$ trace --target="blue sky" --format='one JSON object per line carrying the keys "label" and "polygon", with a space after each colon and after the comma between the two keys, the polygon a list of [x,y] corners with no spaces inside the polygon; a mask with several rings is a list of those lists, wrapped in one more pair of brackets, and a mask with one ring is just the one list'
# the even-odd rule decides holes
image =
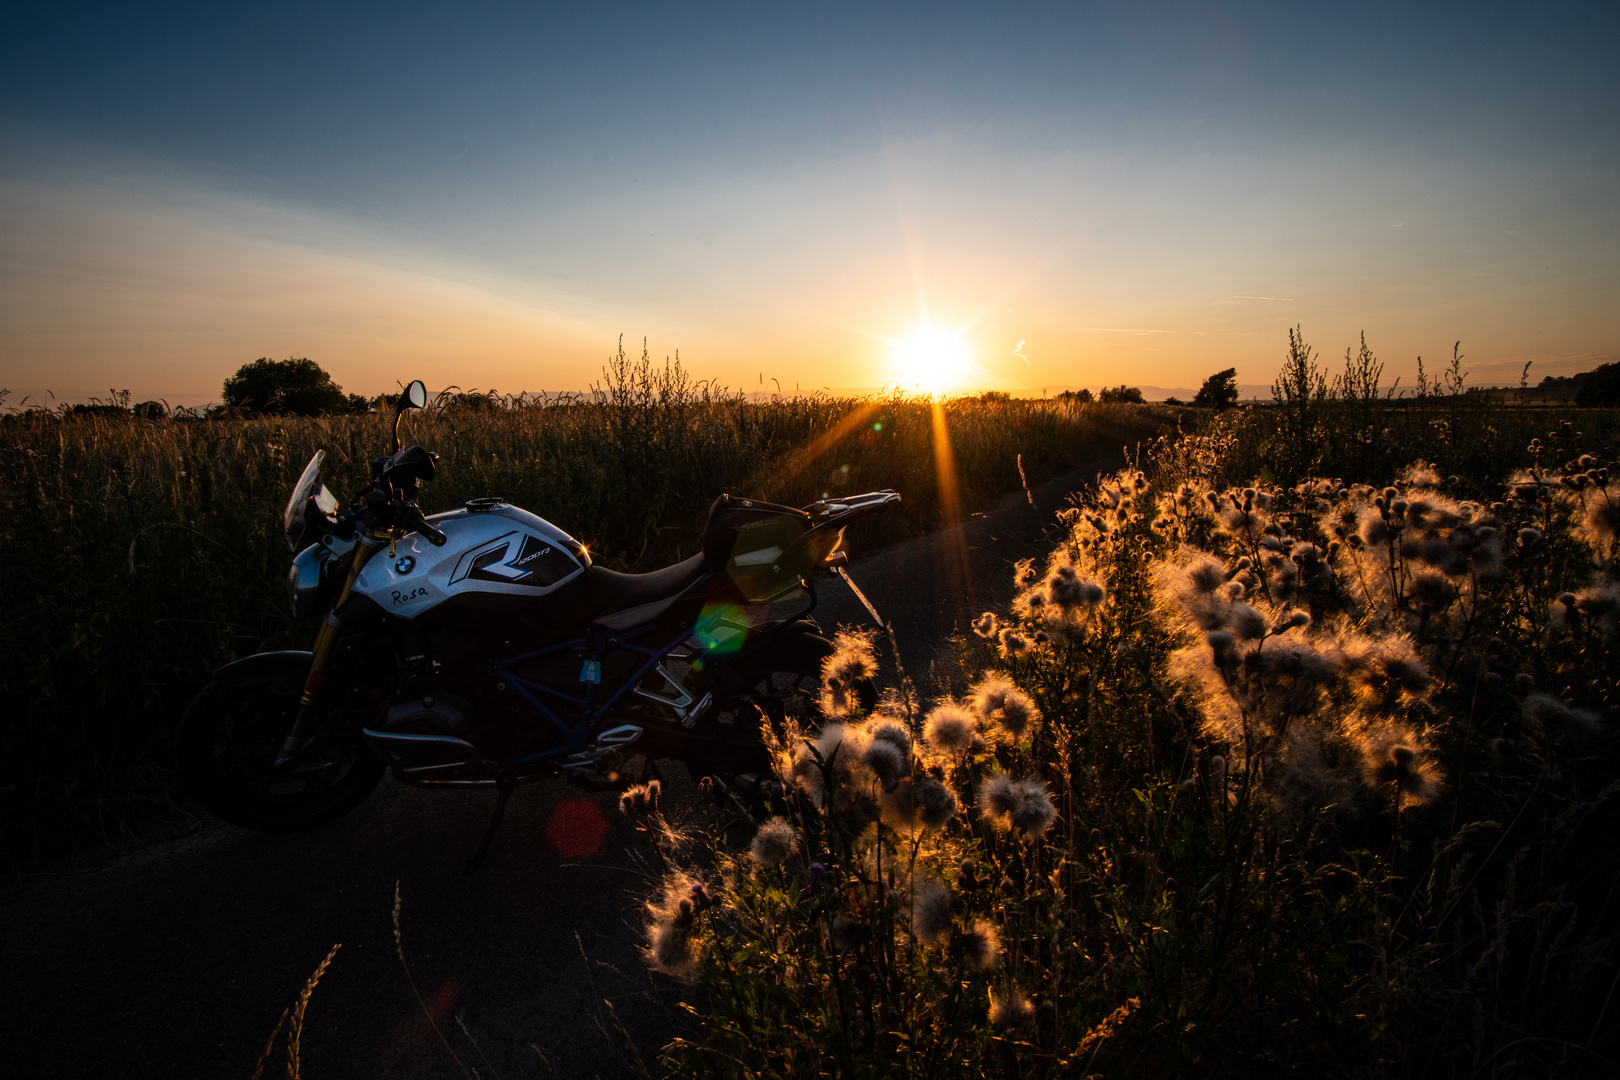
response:
{"label": "blue sky", "polygon": [[1014,389],[1119,382],[1186,387],[1231,364],[1244,382],[1268,382],[1294,323],[1331,359],[1363,331],[1394,374],[1448,353],[1459,338],[1477,377],[1513,382],[1526,359],[1541,373],[1579,370],[1620,355],[1620,10],[1613,5],[816,5],[210,5],[12,7],[0,66],[0,386],[77,395],[115,386],[178,400],[209,400],[233,368],[257,356],[310,355],[352,390],[377,391],[407,377],[506,390],[584,387],[621,334],[732,385],[873,386],[896,376],[892,344],[926,320],[961,335],[970,360],[950,381]]}

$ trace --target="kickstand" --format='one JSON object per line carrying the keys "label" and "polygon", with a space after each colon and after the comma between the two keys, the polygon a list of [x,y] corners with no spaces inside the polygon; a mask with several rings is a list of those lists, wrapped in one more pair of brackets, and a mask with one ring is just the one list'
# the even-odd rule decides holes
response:
{"label": "kickstand", "polygon": [[514,786],[510,781],[503,780],[498,783],[498,795],[495,810],[480,844],[476,851],[464,868],[464,874],[472,874],[481,866],[502,821]]}

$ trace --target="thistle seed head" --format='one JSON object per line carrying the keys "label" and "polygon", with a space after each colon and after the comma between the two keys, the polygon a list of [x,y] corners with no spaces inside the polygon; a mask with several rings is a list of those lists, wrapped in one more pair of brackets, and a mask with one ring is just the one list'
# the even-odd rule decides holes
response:
{"label": "thistle seed head", "polygon": [[754,859],[765,866],[777,866],[787,860],[797,848],[799,840],[797,830],[783,817],[777,816],[769,819],[760,826],[752,843],[751,852]]}
{"label": "thistle seed head", "polygon": [[990,1002],[988,1018],[993,1028],[1004,1032],[1023,1026],[1035,1013],[1034,1007],[1024,992],[1015,985],[1010,985],[1005,988],[992,987],[990,991]]}
{"label": "thistle seed head", "polygon": [[945,702],[931,710],[924,723],[924,740],[937,751],[953,754],[963,753],[971,749],[976,731],[976,719],[973,713],[953,702]]}
{"label": "thistle seed head", "polygon": [[920,940],[929,943],[938,942],[950,933],[952,924],[951,897],[949,889],[942,883],[933,879],[923,879],[915,886],[912,909],[912,927],[914,935]]}

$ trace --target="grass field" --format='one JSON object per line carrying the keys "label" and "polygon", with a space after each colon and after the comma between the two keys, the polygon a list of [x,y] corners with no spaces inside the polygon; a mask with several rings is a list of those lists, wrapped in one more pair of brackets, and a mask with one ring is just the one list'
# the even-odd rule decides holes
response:
{"label": "grass field", "polygon": [[[281,535],[280,511],[303,464],[316,449],[327,450],[326,484],[343,498],[369,473],[369,458],[386,451],[391,416],[147,421],[113,417],[71,418],[39,412],[0,417],[0,558],[11,571],[0,583],[0,694],[9,704],[0,739],[15,778],[0,788],[3,851],[24,863],[79,837],[99,835],[172,798],[168,742],[178,713],[209,671],[234,657],[269,648],[306,646],[312,631],[287,616],[283,579],[290,557]],[[681,370],[620,357],[595,397],[544,403],[455,398],[404,419],[404,437],[443,454],[439,476],[422,494],[430,512],[495,493],[558,524],[588,544],[598,560],[620,570],[648,570],[694,552],[706,507],[722,490],[799,505],[824,495],[892,487],[905,495],[901,510],[869,525],[855,540],[866,546],[923,531],[1020,485],[1019,458],[1031,483],[1154,437],[1177,420],[1178,410],[987,398],[958,400],[797,398],[755,402],[690,382]],[[946,445],[955,483],[940,487],[935,468]]]}

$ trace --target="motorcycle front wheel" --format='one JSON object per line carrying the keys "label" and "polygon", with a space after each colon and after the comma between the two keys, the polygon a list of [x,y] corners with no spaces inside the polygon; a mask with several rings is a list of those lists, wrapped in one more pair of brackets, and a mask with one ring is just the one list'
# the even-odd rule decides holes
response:
{"label": "motorcycle front wheel", "polygon": [[198,802],[224,820],[240,827],[267,832],[294,831],[314,827],[342,816],[363,802],[381,779],[386,765],[356,733],[340,724],[323,722],[310,746],[288,765],[277,768],[276,757],[297,713],[300,681],[275,676],[242,685],[210,684],[193,699],[183,716],[175,739],[180,778]]}

